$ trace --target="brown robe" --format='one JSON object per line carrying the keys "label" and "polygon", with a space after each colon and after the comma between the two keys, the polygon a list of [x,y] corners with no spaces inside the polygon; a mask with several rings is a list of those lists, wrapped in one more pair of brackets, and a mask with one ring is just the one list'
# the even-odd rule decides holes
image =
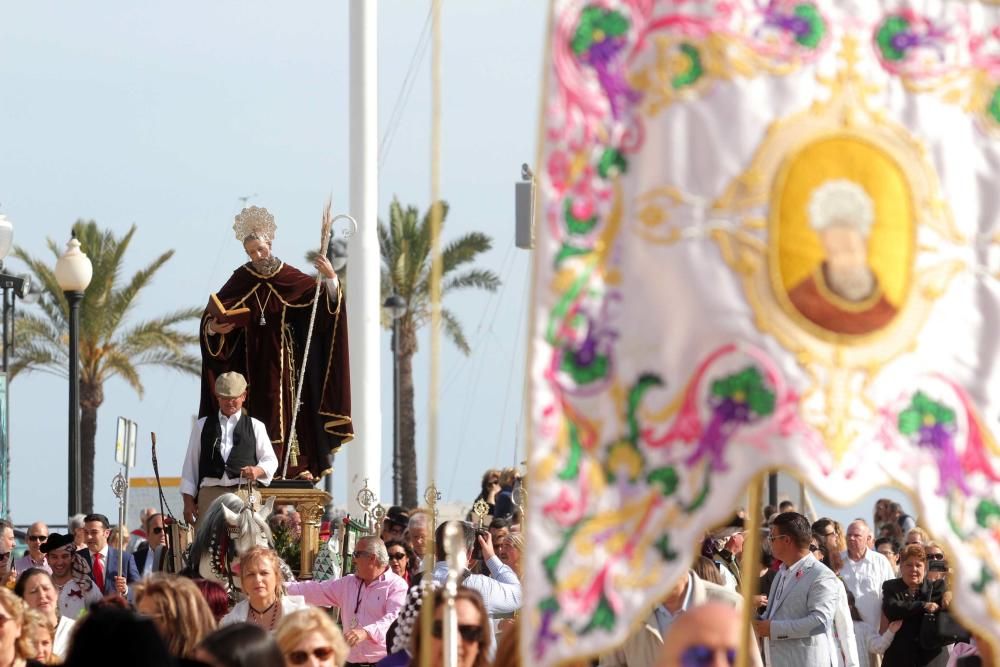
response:
{"label": "brown robe", "polygon": [[871,296],[859,303],[853,303],[833,293],[827,285],[823,266],[819,270],[808,276],[787,293],[792,304],[803,316],[824,329],[837,334],[858,335],[874,332],[886,326],[896,315],[898,310],[887,301],[877,285]]}
{"label": "brown robe", "polygon": [[[207,335],[207,312],[203,313],[201,325],[202,379],[199,417],[215,413],[218,409],[213,389],[217,375],[231,371],[241,372],[248,381],[248,394],[244,409],[265,425],[279,461],[276,477],[281,477],[296,391],[316,288],[316,279],[284,263],[270,276],[257,274],[249,263],[237,269],[217,294],[226,309],[245,306],[251,310],[250,323],[227,334]],[[297,466],[289,463],[287,478],[292,479],[309,470],[316,479],[332,470],[332,453],[353,438],[350,404],[350,384],[346,312],[342,293],[328,297],[325,285],[321,288],[303,388],[301,409],[296,420],[296,431],[299,447]],[[266,325],[259,325],[262,307]]]}

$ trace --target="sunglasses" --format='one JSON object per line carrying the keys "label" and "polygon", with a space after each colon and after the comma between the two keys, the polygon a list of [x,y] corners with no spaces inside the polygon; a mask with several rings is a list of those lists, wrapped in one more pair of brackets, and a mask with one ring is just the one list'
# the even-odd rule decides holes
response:
{"label": "sunglasses", "polygon": [[944,560],[945,556],[943,553],[936,553],[934,554],[927,554],[927,559],[930,560]]}
{"label": "sunglasses", "polygon": [[[482,628],[478,625],[470,625],[458,624],[458,631],[463,641],[470,643],[479,643],[482,637]],[[443,636],[443,621],[439,620],[435,620],[432,627],[432,634],[434,638],[441,639]]]}
{"label": "sunglasses", "polygon": [[352,553],[352,559],[357,560],[363,557],[370,555],[370,552],[366,551],[356,551]]}
{"label": "sunglasses", "polygon": [[736,650],[731,648],[727,649],[723,649],[701,645],[693,645],[685,650],[680,657],[680,665],[683,667],[709,667],[714,664],[717,655],[721,650],[725,657],[725,663],[733,667],[736,663]]}
{"label": "sunglasses", "polygon": [[395,552],[397,553],[391,553],[389,554],[389,558],[397,561],[407,557],[405,553]]}
{"label": "sunglasses", "polygon": [[320,661],[324,661],[330,658],[334,652],[333,648],[328,646],[314,648],[311,652],[302,650],[294,651],[287,653],[286,656],[291,664],[300,665],[305,664],[309,659],[311,655]]}
{"label": "sunglasses", "polygon": [[152,530],[153,533],[158,535],[163,533],[165,528],[161,527],[154,527]]}
{"label": "sunglasses", "polygon": [[44,543],[48,539],[48,535],[29,535],[28,540],[32,541],[36,541]]}

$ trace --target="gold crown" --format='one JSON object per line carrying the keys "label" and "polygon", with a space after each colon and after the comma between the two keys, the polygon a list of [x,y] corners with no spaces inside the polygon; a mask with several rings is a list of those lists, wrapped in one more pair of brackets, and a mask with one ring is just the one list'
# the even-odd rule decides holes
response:
{"label": "gold crown", "polygon": [[273,215],[269,213],[267,209],[262,207],[251,206],[243,209],[234,219],[233,229],[237,240],[241,242],[253,235],[258,236],[269,242],[275,238],[276,226]]}

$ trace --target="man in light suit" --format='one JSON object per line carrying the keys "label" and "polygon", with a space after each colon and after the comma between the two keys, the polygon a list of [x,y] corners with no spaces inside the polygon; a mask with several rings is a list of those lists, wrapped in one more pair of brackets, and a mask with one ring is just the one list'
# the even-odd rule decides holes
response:
{"label": "man in light suit", "polygon": [[139,574],[133,556],[127,553],[124,554],[123,569],[125,576],[121,576],[118,563],[119,557],[118,549],[108,546],[110,527],[107,517],[101,514],[89,514],[84,519],[84,531],[87,547],[78,552],[90,564],[91,576],[98,588],[104,595],[116,593],[124,597],[130,597],[129,584],[139,580]]}
{"label": "man in light suit", "polygon": [[811,526],[805,517],[795,512],[785,512],[776,517],[770,527],[769,539],[773,555],[783,562],[772,584],[768,596],[767,610],[762,619],[754,622],[758,637],[766,638],[765,651],[768,656],[767,664],[773,667],[802,667],[808,665],[824,666],[834,664],[827,635],[833,622],[840,586],[835,574],[810,555]]}
{"label": "man in light suit", "polygon": [[[725,587],[701,579],[690,569],[675,584],[661,604],[657,606],[647,618],[645,623],[618,648],[601,657],[599,663],[600,667],[653,667],[663,651],[665,634],[692,610],[708,605],[715,610],[719,605],[738,610],[742,610],[742,597]],[[759,651],[753,650],[749,664],[753,667],[760,666]],[[750,644],[756,648],[756,639],[752,638]],[[736,626],[737,632],[740,624],[737,616]]]}

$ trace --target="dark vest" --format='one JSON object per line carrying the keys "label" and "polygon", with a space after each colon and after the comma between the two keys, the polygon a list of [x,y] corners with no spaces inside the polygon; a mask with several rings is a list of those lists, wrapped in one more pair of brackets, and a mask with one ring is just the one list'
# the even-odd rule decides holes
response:
{"label": "dark vest", "polygon": [[232,479],[236,480],[240,478],[240,472],[243,466],[257,466],[256,440],[250,417],[243,411],[233,431],[233,446],[227,460],[223,460],[221,453],[221,443],[222,431],[218,411],[207,416],[201,432],[201,448],[198,472],[198,487],[205,477],[221,478],[225,472]]}

